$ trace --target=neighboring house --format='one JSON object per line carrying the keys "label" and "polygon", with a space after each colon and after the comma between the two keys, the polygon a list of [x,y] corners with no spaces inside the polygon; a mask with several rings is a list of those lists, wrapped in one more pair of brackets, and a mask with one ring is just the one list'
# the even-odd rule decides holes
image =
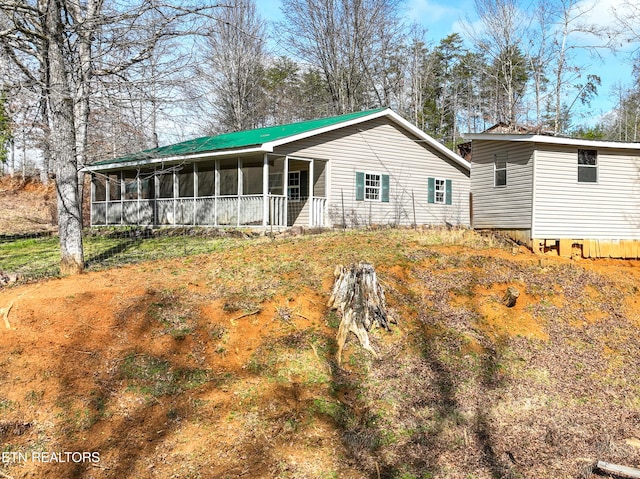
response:
{"label": "neighboring house", "polygon": [[503,230],[512,237],[530,246],[538,253],[553,249],[563,256],[640,258],[640,143],[611,142],[557,137],[532,134],[468,134],[464,137],[472,142],[471,177],[472,203],[472,228]]}
{"label": "neighboring house", "polygon": [[201,138],[141,152],[127,157],[98,162],[84,169],[92,175],[91,222],[92,226],[109,225],[179,226],[192,225],[230,227],[246,226],[283,228],[289,226],[321,227],[342,225],[349,226],[376,224],[469,224],[469,163],[389,109],[378,109],[334,117]]}

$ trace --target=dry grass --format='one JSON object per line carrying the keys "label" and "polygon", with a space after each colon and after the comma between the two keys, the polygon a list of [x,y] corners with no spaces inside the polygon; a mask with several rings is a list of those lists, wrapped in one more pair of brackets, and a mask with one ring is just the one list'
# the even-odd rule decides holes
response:
{"label": "dry grass", "polygon": [[[640,436],[640,349],[636,318],[640,310],[627,300],[637,294],[638,266],[625,263],[545,261],[545,268],[529,253],[512,254],[512,249],[495,238],[465,230],[419,230],[348,231],[234,243],[206,255],[91,273],[80,280],[68,278],[52,281],[50,289],[31,284],[0,292],[0,302],[28,291],[15,305],[14,330],[0,337],[0,347],[8,352],[0,361],[0,435],[7,451],[65,448],[102,451],[101,468],[54,465],[0,465],[0,471],[15,477],[123,477],[434,478],[588,478],[597,459],[630,465],[640,464],[640,452],[625,440]],[[392,332],[372,331],[371,339],[382,360],[375,361],[350,339],[341,369],[335,362],[337,317],[325,307],[335,265],[359,260],[373,262],[385,288],[391,312],[399,322]],[[517,306],[506,309],[499,298],[509,285],[521,290]],[[47,301],[51,308],[35,313],[37,301]]]}
{"label": "dry grass", "polygon": [[46,187],[35,180],[0,176],[0,235],[23,234],[49,232],[56,230],[57,220],[56,199],[53,183]]}

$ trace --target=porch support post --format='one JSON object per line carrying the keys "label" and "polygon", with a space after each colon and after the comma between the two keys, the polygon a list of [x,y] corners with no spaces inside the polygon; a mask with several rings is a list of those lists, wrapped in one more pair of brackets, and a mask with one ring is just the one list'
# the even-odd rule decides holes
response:
{"label": "porch support post", "polygon": [[289,157],[285,156],[284,160],[283,183],[283,193],[285,198],[284,219],[284,226],[287,227],[289,226],[288,221],[288,205],[289,201],[288,188],[289,159]]}
{"label": "porch support post", "polygon": [[314,184],[314,164],[315,160],[312,159],[309,164],[308,186],[309,196],[308,200],[309,218],[309,227],[315,226],[315,211],[313,197],[314,199],[314,192],[313,188]]}
{"label": "porch support post", "polygon": [[[95,186],[96,174],[92,172],[91,176],[90,199],[90,225],[92,226],[94,225],[93,216],[93,212],[95,200]],[[105,220],[106,218],[106,202],[105,204]]]}
{"label": "porch support post", "polygon": [[177,198],[179,190],[179,186],[178,182],[179,178],[175,168],[174,168],[172,172],[173,186],[172,198],[173,214],[172,223],[173,221],[173,226],[176,226],[177,208]]}
{"label": "porch support post", "polygon": [[263,160],[263,225],[265,228],[268,224],[269,210],[269,198],[268,194],[269,178],[269,167],[268,156],[265,152]]}
{"label": "porch support post", "polygon": [[218,199],[220,195],[220,160],[216,158],[215,163],[215,171],[214,180],[215,184],[214,189],[214,226],[218,226]]}
{"label": "porch support post", "polygon": [[198,163],[194,161],[193,166],[193,189],[194,193],[193,202],[193,226],[196,226],[196,217],[198,190]]}
{"label": "porch support post", "polygon": [[[153,207],[154,213],[154,226],[159,226],[158,203],[157,203],[160,193],[160,176],[158,173],[158,168],[154,172],[154,198],[153,202],[154,208]],[[161,173],[164,169],[164,164],[159,168]]]}
{"label": "porch support post", "polygon": [[140,219],[140,212],[141,206],[140,202],[141,194],[141,185],[140,170],[137,170],[136,175],[137,197],[137,199],[136,203],[137,207],[136,224],[139,226],[141,222]]}
{"label": "porch support post", "polygon": [[124,201],[126,190],[125,180],[124,176],[124,172],[123,170],[119,172],[120,184],[121,191],[120,200],[121,207],[120,209],[121,213],[120,218],[120,225],[123,225],[124,221]]}
{"label": "porch support post", "polygon": [[108,215],[110,204],[110,187],[111,189],[110,180],[110,175],[107,173],[105,173],[105,225],[108,226],[109,224]]}
{"label": "porch support post", "polygon": [[237,226],[240,226],[241,222],[240,221],[240,212],[241,208],[240,205],[241,201],[241,197],[243,194],[243,188],[242,165],[242,159],[238,157],[237,162],[237,188],[238,192],[237,201]]}

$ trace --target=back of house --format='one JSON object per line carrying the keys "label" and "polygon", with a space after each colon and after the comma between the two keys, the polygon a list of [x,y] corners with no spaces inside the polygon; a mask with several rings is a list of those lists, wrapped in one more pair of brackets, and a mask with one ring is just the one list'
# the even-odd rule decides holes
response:
{"label": "back of house", "polygon": [[611,142],[538,135],[494,134],[471,134],[466,136],[472,143],[471,175],[472,205],[472,226],[479,229],[501,229],[515,239],[529,245],[537,252],[554,251],[563,256],[638,258],[640,254],[640,143]]}

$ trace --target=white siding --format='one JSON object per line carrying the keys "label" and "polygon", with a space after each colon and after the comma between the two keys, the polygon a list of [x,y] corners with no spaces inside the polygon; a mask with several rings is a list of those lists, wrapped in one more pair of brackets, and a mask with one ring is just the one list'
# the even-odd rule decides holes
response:
{"label": "white siding", "polygon": [[[328,159],[329,163],[326,174],[329,180],[327,186],[329,222],[335,225],[342,223],[343,207],[347,225],[382,224],[401,224],[408,225],[414,222],[414,204],[416,224],[441,224],[445,222],[456,224],[469,225],[469,174],[463,167],[443,157],[419,140],[385,118],[381,118],[278,147],[277,153],[309,158]],[[355,201],[355,186],[356,172],[370,172],[390,176],[389,202]],[[452,180],[452,205],[429,204],[427,197],[427,183],[429,177]]]}
{"label": "white siding", "polygon": [[640,150],[616,150],[608,148],[598,150],[598,183],[577,183],[577,147],[538,144],[536,155],[536,179],[534,237],[542,238],[599,239],[640,239]]}
{"label": "white siding", "polygon": [[[471,166],[471,184],[474,228],[509,229],[531,229],[532,208],[533,144],[519,144],[500,141],[492,141],[474,140],[472,144],[473,148]],[[507,161],[507,186],[494,187],[494,154],[506,155]]]}

